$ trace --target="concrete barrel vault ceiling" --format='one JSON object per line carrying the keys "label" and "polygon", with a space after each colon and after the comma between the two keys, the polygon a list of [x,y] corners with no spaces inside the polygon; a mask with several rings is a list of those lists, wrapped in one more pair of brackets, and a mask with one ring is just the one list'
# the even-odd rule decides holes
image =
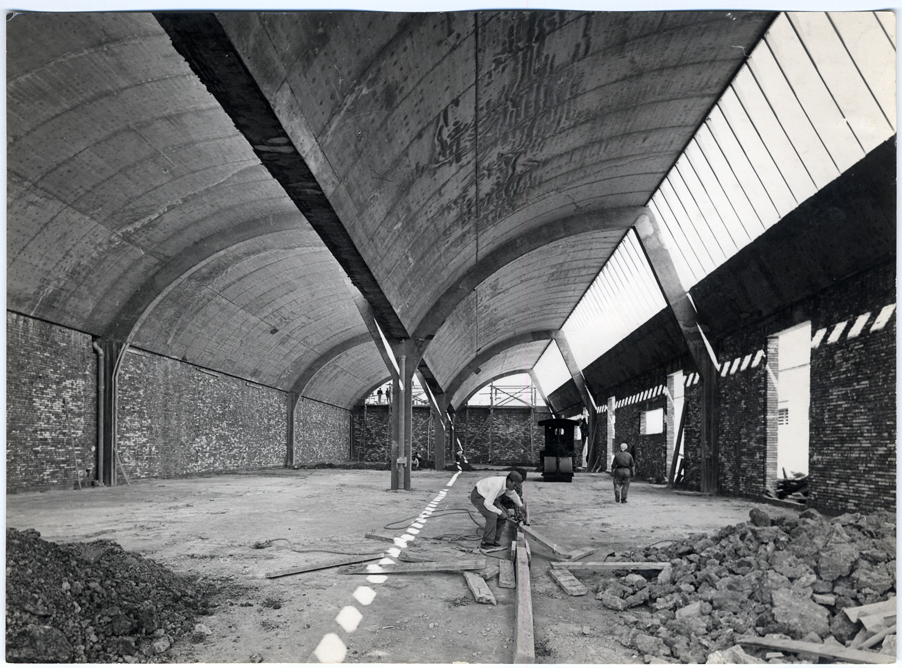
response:
{"label": "concrete barrel vault ceiling", "polygon": [[9,309],[317,400],[349,408],[389,374],[345,281],[359,288],[387,336],[427,341],[424,367],[436,390],[451,390],[456,404],[491,379],[532,366],[622,238],[774,16],[771,12],[536,12],[421,13],[330,12],[185,14],[19,14],[7,26],[8,207],[7,302]]}

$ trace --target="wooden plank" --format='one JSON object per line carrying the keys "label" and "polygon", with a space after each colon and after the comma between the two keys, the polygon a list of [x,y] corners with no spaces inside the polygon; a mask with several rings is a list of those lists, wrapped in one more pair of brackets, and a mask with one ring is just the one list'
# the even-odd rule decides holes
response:
{"label": "wooden plank", "polygon": [[496,599],[483,578],[477,574],[469,571],[464,571],[463,575],[471,592],[478,603],[497,605]]}
{"label": "wooden plank", "polygon": [[367,538],[393,543],[394,545],[395,539],[393,536],[389,536],[384,534],[380,534],[374,531],[365,534],[365,538]]}
{"label": "wooden plank", "polygon": [[857,622],[860,616],[872,615],[884,612],[888,614],[896,612],[897,608],[896,597],[892,597],[887,600],[880,602],[857,607],[845,608],[844,611],[848,617],[853,622]]}
{"label": "wooden plank", "polygon": [[349,569],[343,572],[347,574],[368,574],[391,573],[397,574],[414,573],[439,572],[445,571],[456,572],[471,570],[481,570],[485,568],[486,564],[485,558],[478,558],[464,560],[441,562],[402,563],[388,564],[380,564],[378,570],[367,567]]}
{"label": "wooden plank", "polygon": [[569,559],[571,556],[571,551],[561,547],[534,529],[525,525],[521,525],[518,529],[522,532],[549,549],[557,556],[564,559]]}
{"label": "wooden plank", "polygon": [[592,554],[597,550],[593,548],[584,548],[582,549],[578,549],[571,552],[568,561],[579,561]]}
{"label": "wooden plank", "polygon": [[841,660],[841,662],[871,664],[895,663],[895,658],[889,656],[857,649],[843,648],[817,643],[769,638],[742,636],[735,640],[738,644],[775,649],[786,651],[807,653],[822,657]]}
{"label": "wooden plank", "polygon": [[515,568],[513,563],[505,560],[498,563],[500,567],[499,578],[499,586],[503,588],[512,589],[516,588]]}
{"label": "wooden plank", "polygon": [[867,649],[873,647],[885,638],[885,637],[896,633],[896,625],[895,624],[880,631],[859,645],[852,645],[851,649]]}
{"label": "wooden plank", "polygon": [[361,555],[350,557],[346,557],[339,559],[335,559],[325,562],[321,562],[305,566],[301,566],[290,569],[266,573],[265,577],[271,579],[296,574],[352,564],[357,564],[385,557],[383,553],[378,554]]}
{"label": "wooden plank", "polygon": [[583,596],[589,591],[574,575],[564,568],[550,568],[549,572],[551,576],[568,595],[573,596]]}
{"label": "wooden plank", "polygon": [[668,562],[551,562],[551,568],[565,568],[571,571],[581,571],[612,572],[618,570],[643,571],[663,570],[668,564]]}
{"label": "wooden plank", "polygon": [[531,597],[530,576],[526,545],[526,539],[523,533],[518,533],[517,542],[518,546],[517,551],[516,573],[517,581],[517,606],[513,664],[535,664],[534,626]]}
{"label": "wooden plank", "polygon": [[874,633],[890,625],[895,624],[896,620],[896,612],[894,611],[890,614],[878,614],[862,616],[859,616],[858,620],[869,632]]}
{"label": "wooden plank", "polygon": [[487,565],[479,574],[483,579],[487,581],[499,574],[500,570],[499,560],[496,559],[492,559],[487,562]]}

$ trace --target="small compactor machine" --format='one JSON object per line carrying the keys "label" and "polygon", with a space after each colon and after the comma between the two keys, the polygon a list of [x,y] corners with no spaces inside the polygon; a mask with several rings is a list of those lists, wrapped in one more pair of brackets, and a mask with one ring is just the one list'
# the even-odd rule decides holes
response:
{"label": "small compactor machine", "polygon": [[559,418],[552,418],[537,422],[544,427],[545,441],[545,448],[540,451],[540,464],[544,481],[561,482],[571,482],[575,466],[576,457],[574,439],[575,430],[579,421]]}

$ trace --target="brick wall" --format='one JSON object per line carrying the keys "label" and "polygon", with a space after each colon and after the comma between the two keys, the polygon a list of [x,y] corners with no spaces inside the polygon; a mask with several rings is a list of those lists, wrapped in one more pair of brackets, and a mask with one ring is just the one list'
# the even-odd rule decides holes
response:
{"label": "brick wall", "polygon": [[95,468],[97,412],[97,361],[89,335],[17,314],[7,312],[6,447],[6,478],[7,492],[75,485],[75,455],[81,460],[80,470]]}
{"label": "brick wall", "polygon": [[[822,294],[817,315],[812,318],[812,332],[816,339],[820,329],[824,330],[821,341],[811,352],[810,469],[810,504],[816,507],[845,511],[896,510],[896,315],[894,311],[882,330],[871,331],[883,307],[895,303],[895,266],[887,265],[874,271],[860,275]],[[860,317],[864,324],[856,336],[850,335]],[[843,322],[847,323],[841,330],[837,327]],[[837,333],[836,342],[829,340]]]}
{"label": "brick wall", "polygon": [[342,408],[300,397],[295,413],[295,442],[294,463],[298,465],[324,463],[347,463],[350,457],[349,444],[350,444],[351,416],[350,412]]}
{"label": "brick wall", "polygon": [[185,363],[149,353],[130,353],[123,360],[119,378],[119,403],[118,450],[130,478],[176,477],[218,472],[278,467],[284,464],[287,445],[287,423],[288,397],[286,393],[226,376],[208,373]]}
{"label": "brick wall", "polygon": [[[634,378],[613,390],[613,396],[617,398],[613,435],[613,450],[608,461],[606,469],[610,467],[610,460],[620,449],[620,444],[626,442],[636,462],[636,478],[660,482],[666,480],[669,464],[667,460],[666,432],[655,434],[642,434],[642,413],[663,408],[666,412],[668,408],[664,389],[666,385],[666,375],[660,370]],[[607,414],[603,416],[607,422]]]}

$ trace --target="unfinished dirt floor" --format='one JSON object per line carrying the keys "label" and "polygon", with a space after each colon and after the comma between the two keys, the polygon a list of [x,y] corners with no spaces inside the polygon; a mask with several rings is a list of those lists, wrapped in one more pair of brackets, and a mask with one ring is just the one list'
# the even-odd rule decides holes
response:
{"label": "unfinished dirt floor", "polygon": [[[516,590],[499,588],[497,577],[489,581],[498,606],[476,603],[460,573],[353,575],[336,568],[270,579],[265,574],[344,557],[341,553],[405,552],[426,557],[471,558],[478,542],[477,514],[467,499],[475,481],[496,471],[460,472],[415,471],[411,491],[391,491],[388,471],[314,469],[170,480],[141,481],[119,487],[7,495],[7,527],[38,530],[44,540],[73,543],[106,538],[179,572],[206,578],[227,578],[236,585],[221,595],[212,615],[200,618],[213,633],[204,640],[184,638],[168,650],[168,662],[208,662],[511,663],[513,656]],[[525,484],[531,527],[567,549],[591,548],[596,551],[586,560],[628,560],[633,549],[747,521],[754,502],[675,491],[634,481],[627,504],[615,504],[610,475],[577,473],[571,483],[548,483],[531,471]],[[642,663],[642,656],[624,647],[608,632],[620,613],[604,608],[594,596],[595,575],[579,574],[591,593],[582,597],[567,597],[547,573],[554,554],[532,540],[531,588],[537,663]],[[372,531],[401,538],[397,545],[364,537]],[[795,509],[763,506],[772,517]]]}

